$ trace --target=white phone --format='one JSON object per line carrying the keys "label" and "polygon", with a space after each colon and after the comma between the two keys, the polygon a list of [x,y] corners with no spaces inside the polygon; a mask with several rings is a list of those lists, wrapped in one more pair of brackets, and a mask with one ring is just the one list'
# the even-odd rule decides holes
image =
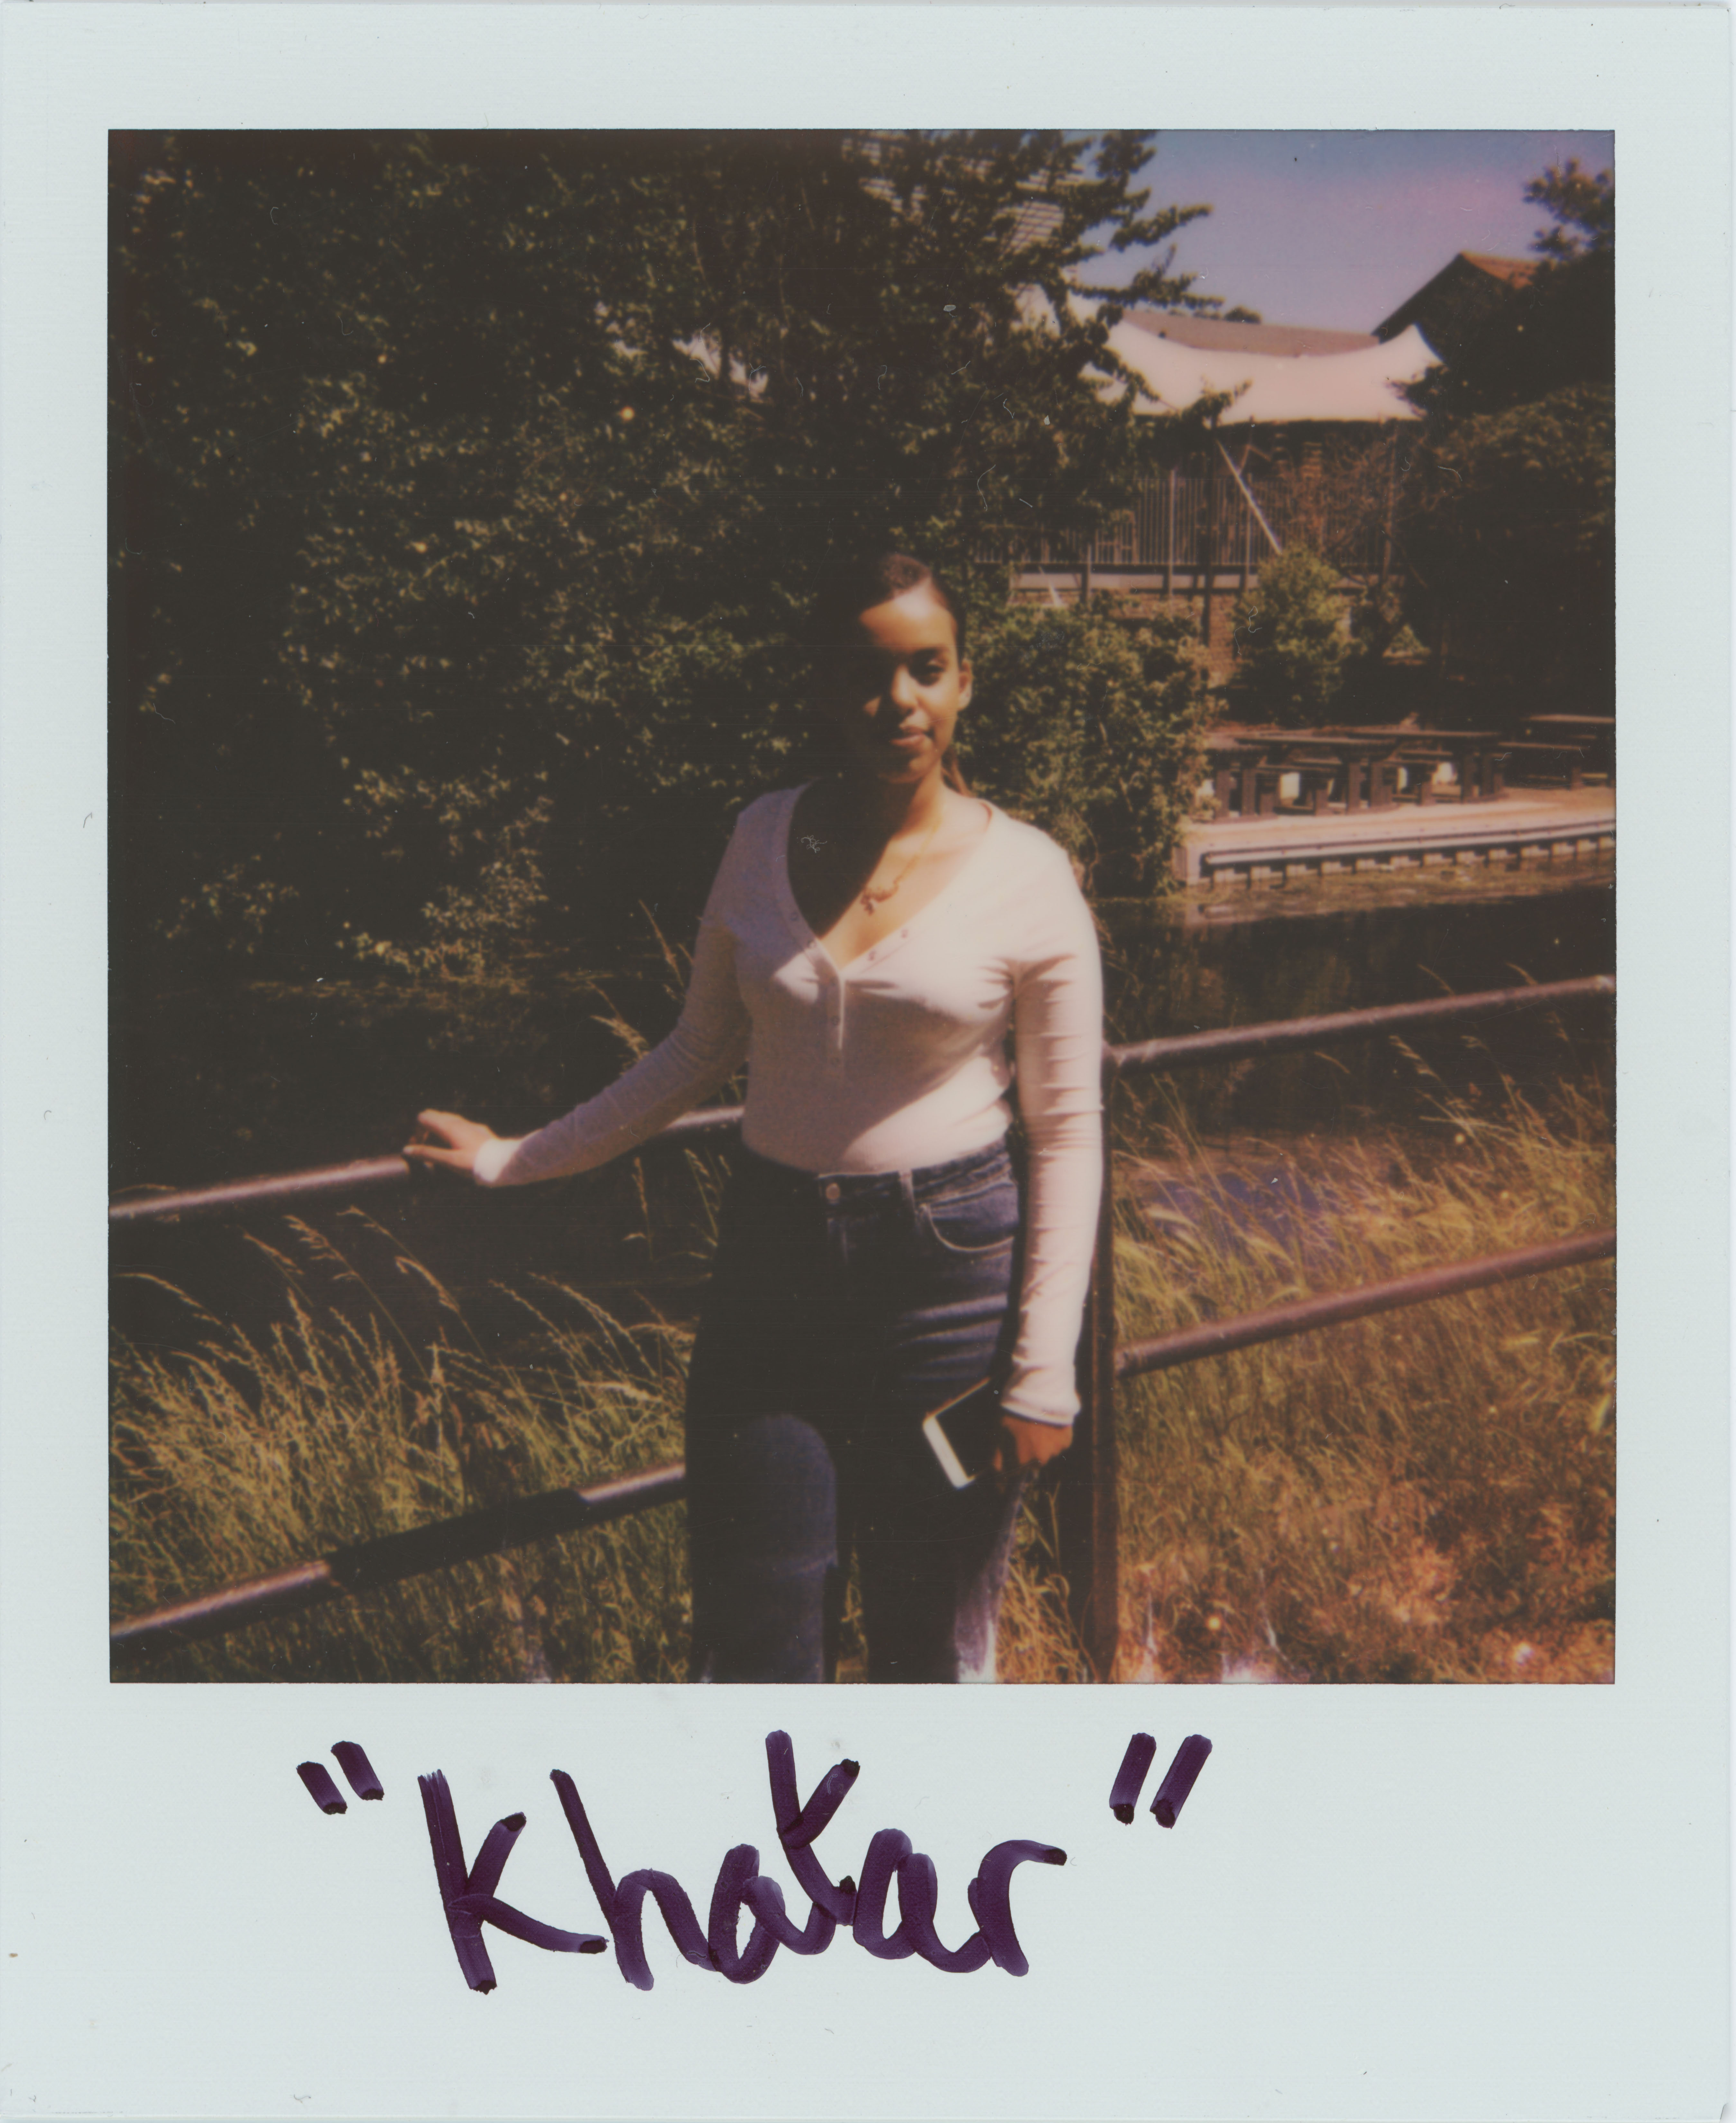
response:
{"label": "white phone", "polygon": [[993,1459],[1002,1441],[998,1394],[992,1382],[985,1379],[934,1409],[924,1418],[922,1427],[926,1439],[948,1482],[955,1488],[965,1488],[991,1470]]}

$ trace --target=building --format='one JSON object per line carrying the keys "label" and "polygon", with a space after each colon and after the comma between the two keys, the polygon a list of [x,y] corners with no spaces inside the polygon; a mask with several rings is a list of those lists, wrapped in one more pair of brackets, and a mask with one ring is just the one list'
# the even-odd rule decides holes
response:
{"label": "building", "polygon": [[1230,668],[1234,607],[1268,558],[1298,538],[1335,562],[1345,577],[1347,598],[1386,575],[1392,565],[1393,506],[1403,433],[1415,430],[1420,417],[1405,391],[1438,362],[1432,345],[1414,326],[1391,337],[1135,309],[1110,330],[1110,350],[1142,383],[1148,413],[1184,410],[1208,393],[1227,399],[1205,443],[1149,484],[1132,511],[1081,547],[1062,536],[1035,540],[1017,569],[1016,594],[1067,599],[1094,588],[1122,591],[1146,607],[1180,604],[1196,619],[1218,676]]}
{"label": "building", "polygon": [[1376,327],[1375,337],[1386,343],[1419,328],[1444,362],[1456,361],[1466,342],[1517,292],[1529,285],[1538,269],[1538,261],[1461,251],[1426,284]]}

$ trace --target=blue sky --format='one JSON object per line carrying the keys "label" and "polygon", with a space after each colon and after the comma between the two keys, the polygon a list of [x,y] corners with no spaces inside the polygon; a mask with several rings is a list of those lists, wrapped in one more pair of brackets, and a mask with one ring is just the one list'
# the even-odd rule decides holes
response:
{"label": "blue sky", "polygon": [[[1161,131],[1147,174],[1155,204],[1210,204],[1211,216],[1189,225],[1177,238],[1175,266],[1199,275],[1196,289],[1259,311],[1267,322],[1369,330],[1462,249],[1525,257],[1546,216],[1523,197],[1527,181],[1571,156],[1590,171],[1613,168],[1612,133],[1487,131],[1401,132]],[[1104,278],[1118,277],[1105,259]]]}

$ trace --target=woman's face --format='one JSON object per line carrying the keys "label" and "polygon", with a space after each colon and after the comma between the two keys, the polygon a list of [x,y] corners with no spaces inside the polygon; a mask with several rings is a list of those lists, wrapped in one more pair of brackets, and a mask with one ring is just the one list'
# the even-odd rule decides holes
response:
{"label": "woman's face", "polygon": [[950,612],[928,585],[923,584],[858,614],[851,629],[851,644],[838,654],[824,680],[820,713],[842,744],[850,771],[895,782],[917,782],[938,768],[951,742],[958,716],[972,696],[969,665],[959,660],[955,623]]}

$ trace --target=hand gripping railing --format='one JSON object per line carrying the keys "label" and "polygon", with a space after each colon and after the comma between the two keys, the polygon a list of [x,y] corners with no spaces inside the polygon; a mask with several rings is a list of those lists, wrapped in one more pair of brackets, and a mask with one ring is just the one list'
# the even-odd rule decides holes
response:
{"label": "hand gripping railing", "polygon": [[[1081,1639],[1097,1677],[1110,1677],[1119,1632],[1119,1512],[1114,1392],[1115,1380],[1614,1254],[1615,1231],[1606,1229],[1194,1327],[1143,1342],[1118,1347],[1114,1333],[1113,1174],[1105,1110],[1105,1187],[1081,1354],[1081,1409],[1072,1447],[1059,1463],[1062,1554]],[[685,1493],[685,1466],[674,1463],[604,1483],[561,1488],[366,1542],[113,1625],[110,1643],[117,1657],[300,1611],[335,1598],[678,1500]],[[1307,1047],[1338,1041],[1615,996],[1614,977],[1602,977],[1195,1034],[1105,1049],[1105,1108],[1121,1076]],[[229,1213],[411,1179],[410,1160],[396,1157],[115,1204],[110,1219]],[[739,1121],[739,1109],[713,1108],[687,1116],[659,1141],[726,1132]]]}
{"label": "hand gripping railing", "polygon": [[[435,1171],[401,1154],[223,1183],[197,1189],[169,1191],[111,1203],[108,1212],[110,1226],[195,1216],[225,1216],[255,1209],[276,1211],[321,1197],[348,1197],[379,1189],[427,1182]],[[654,1139],[659,1141],[683,1141],[729,1132],[739,1124],[741,1108],[711,1108],[696,1111],[678,1118]]]}

